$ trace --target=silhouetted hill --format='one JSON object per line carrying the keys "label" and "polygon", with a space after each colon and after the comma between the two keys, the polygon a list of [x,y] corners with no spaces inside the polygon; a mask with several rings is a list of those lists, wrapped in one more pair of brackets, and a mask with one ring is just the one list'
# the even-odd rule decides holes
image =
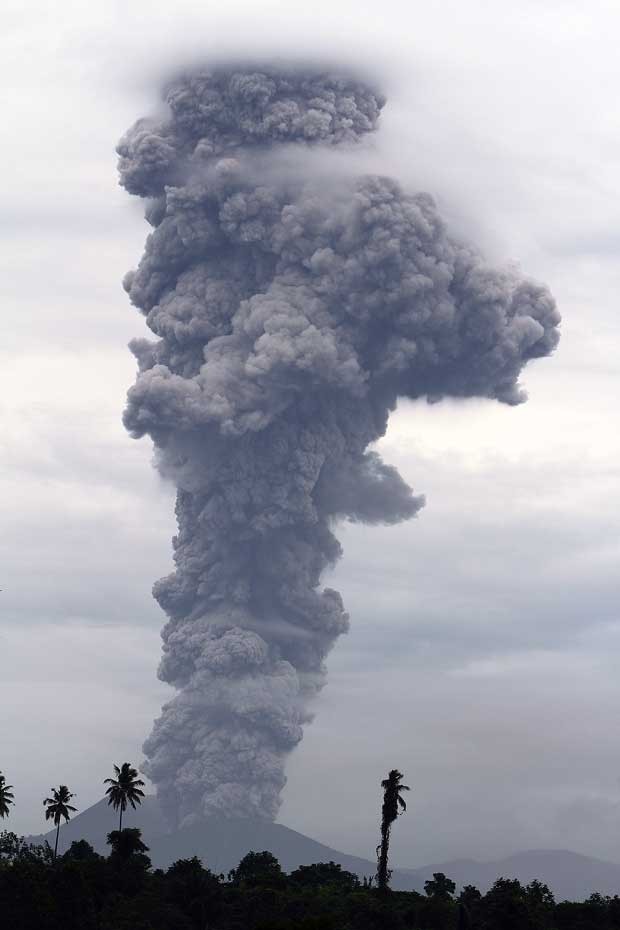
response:
{"label": "silhouetted hill", "polygon": [[489,862],[480,862],[464,859],[445,862],[414,870],[410,873],[414,878],[413,888],[422,889],[425,881],[432,877],[432,873],[438,871],[444,872],[460,887],[465,884],[473,884],[485,893],[498,877],[515,878],[525,885],[536,878],[547,884],[558,900],[583,900],[595,892],[612,896],[620,893],[620,865],[564,850],[532,850],[518,853],[502,859]]}
{"label": "silhouetted hill", "polygon": [[[137,811],[128,811],[124,816],[124,826],[140,826],[154,866],[165,868],[177,859],[197,855],[212,871],[226,873],[249,851],[269,850],[277,857],[285,871],[292,871],[300,865],[332,860],[360,877],[374,875],[376,862],[340,852],[280,824],[259,821],[212,818],[204,823],[169,833],[154,797],[149,797]],[[465,884],[473,884],[484,893],[498,877],[517,878],[524,884],[538,878],[550,887],[558,900],[582,900],[595,891],[608,895],[620,894],[620,865],[562,850],[536,850],[519,853],[493,862],[460,859],[439,863],[416,869],[393,869],[392,885],[395,889],[423,891],[424,882],[439,870],[456,882],[458,888]],[[98,852],[107,853],[106,835],[118,826],[118,819],[103,799],[78,815],[68,824],[61,827],[59,851],[64,851],[73,840],[85,838]],[[53,846],[54,830],[45,835],[30,837],[33,843],[47,838]]]}
{"label": "silhouetted hill", "polygon": [[[152,863],[156,867],[166,867],[177,859],[197,855],[212,871],[226,873],[237,864],[249,850],[259,851],[268,850],[277,857],[285,871],[292,871],[300,865],[330,860],[341,864],[343,868],[364,877],[375,874],[376,864],[368,860],[344,854],[284,826],[280,824],[260,821],[219,818],[212,818],[200,824],[170,833],[166,832],[166,826],[155,799],[149,796],[136,812],[129,810],[124,816],[123,826],[140,826],[145,843],[149,846]],[[118,818],[104,799],[78,815],[60,829],[59,852],[66,850],[73,840],[85,838],[99,852],[107,854],[106,835],[118,826]],[[53,846],[55,830],[46,834],[29,838],[33,843],[47,839]],[[401,887],[411,888],[411,878],[403,874]]]}

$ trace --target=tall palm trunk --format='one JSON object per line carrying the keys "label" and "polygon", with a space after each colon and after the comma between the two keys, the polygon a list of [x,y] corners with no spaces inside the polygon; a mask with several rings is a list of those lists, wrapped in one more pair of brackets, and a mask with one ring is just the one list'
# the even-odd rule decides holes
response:
{"label": "tall palm trunk", "polygon": [[381,840],[378,864],[377,879],[378,889],[381,891],[386,891],[388,886],[389,873],[388,868],[388,857],[390,837],[390,824],[382,824],[381,829]]}
{"label": "tall palm trunk", "polygon": [[122,831],[122,823],[123,809],[121,804],[120,808],[119,825],[119,832]]}
{"label": "tall palm trunk", "polygon": [[390,875],[388,867],[388,857],[391,826],[396,820],[400,811],[404,812],[407,805],[401,796],[401,792],[410,790],[408,786],[401,784],[403,776],[397,769],[393,769],[381,783],[384,792],[383,799],[381,821],[381,841],[377,849],[378,860],[377,877],[377,884],[380,892],[387,892]]}
{"label": "tall palm trunk", "polygon": [[57,851],[59,838],[60,820],[59,818],[57,825],[54,853],[54,859],[58,858],[57,857]]}

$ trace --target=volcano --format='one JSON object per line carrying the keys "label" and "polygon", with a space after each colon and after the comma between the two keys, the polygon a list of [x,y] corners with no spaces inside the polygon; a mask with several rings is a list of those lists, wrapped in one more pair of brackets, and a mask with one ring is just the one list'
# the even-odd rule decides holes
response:
{"label": "volcano", "polygon": [[[128,809],[123,816],[123,826],[128,827],[139,827],[144,841],[149,848],[149,855],[155,868],[166,868],[176,860],[196,856],[212,871],[225,874],[237,865],[247,852],[269,850],[278,859],[284,871],[290,872],[302,864],[333,861],[361,877],[375,875],[376,862],[339,852],[281,824],[260,820],[213,817],[198,824],[172,832],[168,830],[155,797],[147,797],[141,807],[134,811]],[[102,855],[110,852],[106,844],[107,833],[118,828],[118,817],[108,805],[106,799],[102,799],[60,828],[59,854],[67,850],[73,841],[85,839]],[[411,873],[404,871],[393,876],[393,883],[409,890],[412,886]],[[30,842],[40,843],[46,840],[53,846],[55,839],[55,829],[46,834],[29,837]]]}
{"label": "volcano", "polygon": [[[213,872],[225,874],[237,865],[247,852],[268,850],[278,859],[284,871],[289,873],[301,865],[332,861],[362,878],[374,875],[377,868],[374,861],[340,852],[281,824],[266,821],[243,819],[211,818],[199,824],[169,833],[155,797],[148,797],[137,811],[128,810],[124,816],[124,826],[140,827],[154,867],[165,869],[178,859],[196,856]],[[415,869],[393,868],[391,884],[394,889],[423,892],[425,882],[436,872],[443,872],[457,884],[457,890],[467,884],[473,884],[485,893],[498,877],[516,878],[524,884],[537,879],[547,884],[558,900],[582,900],[595,892],[612,896],[620,892],[620,865],[565,850],[530,850],[489,862],[481,862],[466,858],[438,863]],[[86,839],[99,853],[107,854],[106,835],[118,826],[117,818],[104,798],[61,827],[58,852],[63,853],[74,840]],[[56,831],[29,837],[30,842],[40,843],[46,840],[53,846]]]}

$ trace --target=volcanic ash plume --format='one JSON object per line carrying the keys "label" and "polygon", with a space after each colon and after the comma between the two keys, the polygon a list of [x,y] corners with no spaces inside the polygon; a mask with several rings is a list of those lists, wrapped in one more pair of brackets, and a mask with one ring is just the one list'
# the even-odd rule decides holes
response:
{"label": "volcanic ash plume", "polygon": [[324,657],[349,623],[338,591],[320,588],[321,574],[342,555],[331,528],[338,519],[391,524],[414,516],[424,501],[368,446],[382,436],[398,397],[486,396],[513,405],[525,399],[517,380],[527,360],[549,354],[557,344],[559,316],[549,291],[537,284],[488,267],[474,250],[450,239],[429,195],[406,193],[389,177],[347,177],[328,150],[351,148],[375,128],[384,100],[374,89],[345,76],[292,68],[198,70],[173,81],[164,91],[169,115],[162,121],[140,119],[118,144],[121,182],[129,192],[147,198],[146,217],[152,227],[139,268],[126,276],[125,287],[157,339],[132,342],[140,373],[130,391],[124,423],[134,436],[152,436],[158,469],[178,487],[174,573],[155,584],[154,594],[167,615],[160,677],[178,689],[145,743],[146,769],[169,816],[179,825],[213,814],[273,818],[278,811],[285,758],[301,739],[311,700],[325,682]]}

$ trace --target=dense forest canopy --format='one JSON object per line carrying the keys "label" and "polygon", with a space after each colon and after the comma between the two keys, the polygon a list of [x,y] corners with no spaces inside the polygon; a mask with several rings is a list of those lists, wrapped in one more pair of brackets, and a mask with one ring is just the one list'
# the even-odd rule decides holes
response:
{"label": "dense forest canopy", "polygon": [[139,830],[130,828],[108,834],[109,856],[99,856],[86,841],[74,842],[67,852],[55,860],[50,845],[33,845],[9,832],[0,833],[0,925],[7,930],[222,930],[444,930],[609,930],[620,927],[620,898],[592,895],[586,902],[556,902],[547,886],[535,881],[525,886],[516,880],[501,877],[484,896],[474,886],[466,886],[457,894],[454,882],[440,872],[425,884],[426,895],[415,892],[380,891],[372,880],[361,880],[335,863],[306,864],[286,875],[275,858],[267,851],[249,852],[229,875],[217,875],[196,858],[175,862],[167,871],[153,870]]}

